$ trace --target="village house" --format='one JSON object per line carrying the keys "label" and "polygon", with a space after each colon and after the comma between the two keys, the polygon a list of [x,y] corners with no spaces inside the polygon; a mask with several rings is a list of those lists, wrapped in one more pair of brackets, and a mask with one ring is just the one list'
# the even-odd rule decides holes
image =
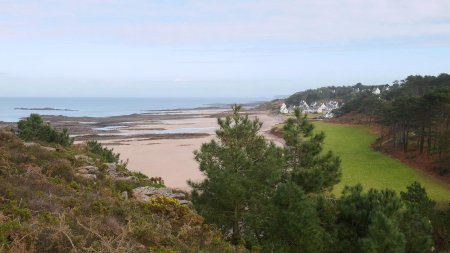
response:
{"label": "village house", "polygon": [[327,109],[327,108],[323,102],[317,109],[316,112],[319,113],[323,113],[325,109],[326,111]]}
{"label": "village house", "polygon": [[284,114],[288,114],[289,112],[287,107],[285,103],[283,103],[280,108],[280,113]]}
{"label": "village house", "polygon": [[284,102],[281,106],[280,109],[280,113],[283,114],[288,114],[293,113],[296,108],[300,108],[304,114],[305,113],[322,114],[324,118],[334,118],[334,113],[333,115],[332,111],[339,108],[339,102],[332,100],[325,102],[320,103],[316,102],[311,103],[311,105],[308,105],[307,101],[301,100],[297,107],[295,104],[288,107]]}

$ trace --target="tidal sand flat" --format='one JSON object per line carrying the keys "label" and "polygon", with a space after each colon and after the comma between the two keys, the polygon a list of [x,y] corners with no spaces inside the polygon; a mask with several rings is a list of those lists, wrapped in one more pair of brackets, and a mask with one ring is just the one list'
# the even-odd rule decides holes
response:
{"label": "tidal sand flat", "polygon": [[[122,159],[129,159],[128,167],[132,170],[139,171],[149,176],[158,176],[164,179],[167,186],[183,189],[188,189],[187,179],[196,181],[202,179],[202,175],[199,169],[198,163],[194,160],[194,156],[193,152],[201,147],[201,144],[209,141],[215,137],[215,131],[217,128],[217,113],[224,113],[224,111],[217,111],[212,114],[210,110],[199,114],[190,114],[194,116],[180,119],[175,118],[171,119],[163,120],[157,123],[144,123],[137,125],[133,128],[119,130],[120,134],[127,133],[135,133],[137,128],[143,129],[148,128],[163,128],[167,131],[172,131],[176,133],[171,136],[166,134],[166,138],[154,139],[146,137],[142,138],[127,138],[128,136],[121,138],[112,140],[101,140],[105,145],[113,149],[120,154]],[[269,133],[272,126],[284,120],[278,116],[272,115],[264,111],[247,111],[251,117],[258,117],[263,123],[262,132],[270,139],[278,143],[281,143],[279,139]],[[194,131],[198,134],[205,134],[196,138],[183,138],[180,134],[184,131]]]}
{"label": "tidal sand flat", "polygon": [[[129,161],[128,168],[135,171],[139,171],[151,177],[162,177],[168,187],[188,189],[187,179],[196,181],[202,179],[198,164],[194,159],[194,151],[199,149],[202,143],[206,143],[215,137],[215,132],[218,128],[217,121],[218,117],[231,113],[229,107],[210,107],[205,108],[170,110],[161,110],[147,111],[143,113],[108,117],[80,117],[58,116],[43,116],[46,121],[59,128],[68,128],[70,134],[78,143],[94,139],[99,141],[109,148],[113,148],[115,152],[120,153],[122,160]],[[270,129],[284,120],[284,116],[272,114],[265,110],[259,110],[252,107],[245,107],[243,113],[247,114],[252,118],[258,117],[264,125],[260,131],[271,140],[281,145],[282,141],[270,133]]]}

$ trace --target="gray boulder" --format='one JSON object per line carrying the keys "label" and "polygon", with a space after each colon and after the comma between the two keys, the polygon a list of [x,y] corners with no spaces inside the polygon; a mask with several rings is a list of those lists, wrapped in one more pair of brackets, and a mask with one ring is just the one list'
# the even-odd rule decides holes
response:
{"label": "gray boulder", "polygon": [[134,189],[133,192],[133,197],[140,201],[146,202],[152,199],[160,196],[169,197],[176,199],[181,203],[179,204],[190,204],[190,201],[186,200],[185,194],[181,193],[174,193],[172,189],[168,188],[160,188],[148,186],[142,186],[144,187],[139,187]]}
{"label": "gray boulder", "polygon": [[88,165],[90,166],[85,166],[79,167],[75,169],[75,176],[81,177],[87,179],[97,179],[97,174],[99,173],[99,169],[95,166],[92,166]]}

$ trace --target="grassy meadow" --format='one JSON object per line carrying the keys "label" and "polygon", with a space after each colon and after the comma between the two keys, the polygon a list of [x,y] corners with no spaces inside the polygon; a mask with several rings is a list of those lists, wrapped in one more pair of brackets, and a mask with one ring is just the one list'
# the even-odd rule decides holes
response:
{"label": "grassy meadow", "polygon": [[376,188],[380,189],[389,188],[396,190],[398,192],[405,191],[407,186],[416,180],[423,185],[426,189],[430,197],[439,202],[450,202],[450,187],[444,183],[423,172],[410,167],[400,161],[387,156],[379,152],[374,151],[369,145],[376,140],[376,135],[370,132],[368,128],[363,126],[340,125],[323,122],[314,122],[316,131],[322,131],[326,133],[325,146],[325,150],[331,150],[336,154],[340,156],[342,161],[342,178],[340,183],[335,187],[334,192],[340,194],[345,185],[354,185],[361,182],[365,189],[372,188]]}

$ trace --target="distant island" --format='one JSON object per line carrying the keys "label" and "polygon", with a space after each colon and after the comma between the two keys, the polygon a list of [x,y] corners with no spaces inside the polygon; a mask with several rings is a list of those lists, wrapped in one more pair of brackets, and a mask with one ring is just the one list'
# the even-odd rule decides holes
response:
{"label": "distant island", "polygon": [[48,107],[38,108],[27,108],[22,107],[18,108],[13,108],[16,110],[24,110],[39,111],[43,110],[44,111],[77,111],[79,110],[67,109],[61,109]]}

